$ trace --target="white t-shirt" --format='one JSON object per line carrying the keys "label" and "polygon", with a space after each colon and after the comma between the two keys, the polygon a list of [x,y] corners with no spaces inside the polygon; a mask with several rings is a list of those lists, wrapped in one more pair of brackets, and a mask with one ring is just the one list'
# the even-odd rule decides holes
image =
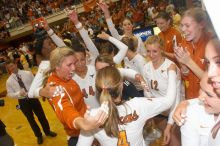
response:
{"label": "white t-shirt", "polygon": [[96,99],[95,90],[95,82],[96,72],[95,67],[91,65],[87,65],[88,70],[87,71],[86,76],[83,78],[82,78],[76,74],[74,74],[73,79],[74,80],[76,81],[80,88],[84,96],[84,100],[86,104],[90,106],[92,108],[96,108],[100,106],[100,105],[97,98]]}
{"label": "white t-shirt", "polygon": [[[173,99],[171,97],[164,100],[164,98],[153,98],[153,99],[138,97],[139,98],[134,98],[128,101],[122,105],[118,106],[117,107],[119,113],[120,119],[124,120],[122,121],[127,121],[127,123],[122,125],[119,125],[119,130],[121,131],[125,131],[126,133],[127,142],[128,142],[130,146],[146,146],[143,136],[143,128],[145,124],[146,121],[150,118],[158,114],[167,109],[171,106],[172,102]],[[99,142],[100,142],[101,146],[117,146],[118,138],[112,137],[107,136],[104,130],[105,129],[97,129],[92,131],[88,132],[81,131],[77,145],[78,146],[87,146],[91,145],[95,137]],[[93,116],[98,111],[96,110],[92,110],[91,113]],[[128,120],[128,119],[132,119],[133,120]]]}
{"label": "white t-shirt", "polygon": [[186,117],[187,117],[186,121],[183,126],[182,125],[180,129],[181,131],[181,138],[182,146],[215,146],[211,144],[208,144],[208,139],[211,129],[215,123],[214,116],[213,114],[208,114],[205,110],[204,106],[202,102],[199,102],[195,104],[190,104],[187,108]]}

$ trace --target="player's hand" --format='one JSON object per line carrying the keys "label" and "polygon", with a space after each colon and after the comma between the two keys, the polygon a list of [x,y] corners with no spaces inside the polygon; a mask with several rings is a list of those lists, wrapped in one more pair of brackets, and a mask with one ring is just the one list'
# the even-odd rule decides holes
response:
{"label": "player's hand", "polygon": [[110,36],[106,33],[104,32],[103,32],[99,34],[98,33],[97,37],[104,40],[108,40]]}
{"label": "player's hand", "polygon": [[186,110],[188,105],[188,101],[186,100],[184,101],[182,101],[176,108],[173,115],[173,119],[176,123],[178,126],[182,126],[184,124],[186,117]]}
{"label": "player's hand", "polygon": [[70,11],[66,13],[70,13],[68,15],[69,18],[75,25],[79,23],[77,11],[76,13],[76,10],[68,10]]}
{"label": "player's hand", "polygon": [[164,133],[163,138],[163,140],[162,145],[166,145],[169,144],[171,136],[171,131],[172,125],[170,125],[168,124],[165,129],[163,135]]}
{"label": "player's hand", "polygon": [[100,7],[104,14],[106,18],[110,18],[111,17],[110,14],[109,9],[107,8],[109,8],[107,4],[101,0],[99,1],[100,2],[96,4]]}

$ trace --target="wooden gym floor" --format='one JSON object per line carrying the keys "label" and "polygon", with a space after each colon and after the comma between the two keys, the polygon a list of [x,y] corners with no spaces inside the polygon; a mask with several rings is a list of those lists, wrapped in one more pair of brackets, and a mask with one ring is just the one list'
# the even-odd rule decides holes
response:
{"label": "wooden gym floor", "polygon": [[[11,135],[14,140],[16,146],[37,146],[37,140],[28,123],[25,117],[22,113],[21,111],[16,109],[16,106],[18,103],[16,99],[12,99],[7,97],[2,97],[4,98],[0,98],[0,99],[4,99],[5,103],[4,107],[0,106],[0,119],[5,123],[7,132]],[[52,131],[56,132],[58,134],[56,138],[46,137],[43,132],[42,130],[43,136],[44,143],[40,146],[67,146],[67,142],[66,140],[67,138],[64,130],[63,127],[58,120],[52,108],[47,101],[44,102],[40,99],[42,105],[46,116],[49,122]],[[4,75],[0,77],[0,94],[5,92],[5,83],[9,75],[5,74]],[[150,145],[153,146],[160,146],[161,144],[161,140],[157,140],[157,141]],[[37,120],[39,127],[40,125],[36,117],[36,122]]]}

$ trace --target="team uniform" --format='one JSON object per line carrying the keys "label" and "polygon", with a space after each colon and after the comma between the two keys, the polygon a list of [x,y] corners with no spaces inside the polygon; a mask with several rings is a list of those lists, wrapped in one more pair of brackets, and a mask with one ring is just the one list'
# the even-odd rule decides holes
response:
{"label": "team uniform", "polygon": [[[133,57],[130,61],[127,56],[126,58],[125,56],[124,61],[125,68],[130,69],[132,69],[141,74],[143,68],[146,63],[146,62],[145,58],[141,55],[140,54],[136,54],[135,57]],[[139,82],[131,80],[128,81],[130,81],[134,84],[138,91],[144,90],[143,89],[140,84]]]}
{"label": "team uniform", "polygon": [[182,41],[182,37],[180,32],[174,28],[172,27],[169,28],[165,31],[164,32],[162,31],[157,35],[163,40],[164,44],[164,49],[165,47],[164,51],[170,53],[174,53],[173,46],[174,48],[174,37],[177,37],[175,38],[176,40],[176,45],[177,45]]}
{"label": "team uniform", "polygon": [[73,137],[78,137],[80,130],[75,128],[73,125],[74,120],[79,117],[83,117],[85,112],[87,108],[83,98],[83,95],[77,83],[73,80],[66,81],[61,79],[54,73],[52,73],[49,77],[47,83],[53,82],[57,85],[58,85],[62,86],[64,91],[60,94],[52,98],[48,99],[49,102],[52,106],[58,118],[63,125],[66,132],[68,136]]}
{"label": "team uniform", "polygon": [[199,101],[198,102],[197,104],[189,104],[188,108],[187,106],[186,118],[187,116],[186,122],[182,125],[180,129],[181,131],[181,140],[182,146],[213,146],[215,145],[209,144],[208,143],[208,138],[210,134],[211,130],[215,123],[214,116],[213,114],[210,114],[206,112],[204,106],[202,102],[197,99],[195,99]]}
{"label": "team uniform", "polygon": [[84,78],[82,78],[76,74],[74,74],[73,79],[74,80],[76,81],[80,88],[83,94],[85,103],[91,107],[92,108],[98,108],[100,105],[98,99],[96,98],[95,91],[95,83],[96,71],[94,66],[88,65],[87,66],[87,72]]}
{"label": "team uniform", "polygon": [[[111,18],[107,18],[109,19],[106,19],[107,24],[110,32],[112,36],[118,40],[121,40],[124,36],[123,34],[122,36],[120,35],[119,34],[114,25]],[[142,54],[140,55],[146,56],[147,52],[146,54],[146,50],[143,42],[142,41],[142,40],[139,36],[135,35],[135,36],[138,40],[138,42],[137,53]]]}
{"label": "team uniform", "polygon": [[[165,97],[167,93],[168,89],[169,81],[168,68],[169,68],[171,64],[175,64],[170,60],[166,58],[165,58],[164,62],[156,69],[154,69],[152,62],[153,61],[149,61],[144,67],[142,73],[143,76],[147,82],[148,85],[150,89],[150,91],[153,97],[157,98],[158,97]],[[176,79],[177,84],[176,84],[174,88],[176,88],[177,92],[176,93],[175,104],[171,107],[171,111],[172,112],[168,111],[165,113],[162,114],[167,116],[169,114],[168,122],[169,124],[173,124],[174,122],[172,118],[172,113],[174,112],[175,106],[180,102],[181,96],[180,98],[181,82],[179,70],[177,71],[178,75]]]}
{"label": "team uniform", "polygon": [[[170,85],[169,83],[168,88],[167,97],[165,98],[142,98],[134,98],[128,101],[127,101],[122,105],[117,106],[117,109],[119,113],[120,121],[120,122],[124,124],[118,124],[119,130],[119,136],[118,138],[108,137],[103,129],[96,129],[92,131],[88,132],[81,131],[77,145],[78,146],[87,146],[91,145],[94,138],[95,138],[99,141],[102,146],[119,146],[123,145],[138,146],[146,146],[143,136],[143,128],[145,124],[146,121],[150,118],[162,112],[163,111],[169,109],[172,104],[175,98],[176,92],[176,88],[172,87],[175,86],[176,82],[175,77],[176,79],[176,73],[173,71],[169,71],[170,79],[169,77]],[[92,110],[91,113],[92,115],[96,113],[96,110]]]}
{"label": "team uniform", "polygon": [[[205,65],[203,62],[205,53],[205,49],[206,45],[210,39],[211,38],[211,34],[209,33],[205,33],[207,34],[202,34],[200,38],[197,43],[187,42],[184,38],[181,44],[181,45],[183,48],[187,48],[188,52],[189,50],[190,55],[193,60],[201,69],[205,70]],[[199,96],[200,83],[200,79],[190,70],[187,76],[184,75],[182,76],[184,80],[185,84],[186,94],[186,99],[191,99]]]}
{"label": "team uniform", "polygon": [[[95,64],[95,60],[99,54],[98,50],[95,45],[91,39],[88,34],[88,31],[83,28],[82,27],[81,29],[82,25],[81,23],[77,23],[79,24],[75,25],[79,30],[79,32],[86,46],[91,54],[91,59],[90,57],[91,63],[89,64],[93,65]],[[113,58],[114,63],[118,64],[121,63],[121,62],[124,58],[127,52],[128,48],[127,46],[113,37],[110,36],[108,40],[109,41],[116,46],[119,50],[118,52]]]}

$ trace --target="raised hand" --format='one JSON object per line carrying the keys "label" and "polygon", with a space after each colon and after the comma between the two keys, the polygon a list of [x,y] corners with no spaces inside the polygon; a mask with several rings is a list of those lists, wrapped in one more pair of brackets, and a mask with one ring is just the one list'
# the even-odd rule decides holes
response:
{"label": "raised hand", "polygon": [[98,2],[100,3],[97,3],[99,7],[100,7],[103,12],[105,16],[105,18],[110,18],[111,17],[110,14],[109,9],[107,8],[109,8],[107,4],[101,0]]}
{"label": "raised hand", "polygon": [[43,29],[47,31],[51,29],[50,28],[47,21],[45,20],[47,19],[42,19],[41,24],[42,22],[42,27],[45,28]]}
{"label": "raised hand", "polygon": [[75,25],[79,23],[77,11],[76,13],[76,10],[68,10],[67,14],[68,13],[69,20],[70,19]]}
{"label": "raised hand", "polygon": [[108,40],[110,36],[106,33],[105,32],[101,32],[103,33],[97,35],[97,37],[104,40]]}

